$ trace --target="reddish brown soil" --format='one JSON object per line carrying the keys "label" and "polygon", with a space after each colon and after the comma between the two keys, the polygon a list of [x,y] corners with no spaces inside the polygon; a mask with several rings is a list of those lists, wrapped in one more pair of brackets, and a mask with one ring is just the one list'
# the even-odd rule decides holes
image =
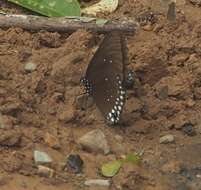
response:
{"label": "reddish brown soil", "polygon": [[[195,186],[193,178],[190,183],[181,172],[181,165],[190,170],[194,167],[201,166],[200,140],[201,136],[201,48],[201,8],[182,0],[178,0],[177,22],[171,25],[166,19],[165,14],[157,15],[157,22],[147,30],[140,29],[136,35],[129,37],[128,42],[130,67],[134,69],[141,83],[141,88],[129,92],[122,119],[130,126],[126,128],[112,128],[107,126],[95,106],[83,111],[77,109],[75,100],[83,91],[79,83],[80,77],[83,76],[99,40],[95,35],[85,31],[78,31],[71,34],[63,34],[44,32],[32,33],[19,28],[0,29],[0,110],[2,114],[2,119],[5,125],[0,134],[0,190],[20,190],[27,189],[31,190],[76,189],[95,189],[83,186],[83,180],[90,178],[102,178],[98,169],[103,163],[131,152],[139,152],[144,151],[141,164],[135,167],[125,166],[112,180],[112,189],[137,190],[150,190],[199,189],[200,185]],[[87,153],[79,148],[76,143],[79,137],[94,129],[101,129],[106,135],[112,149],[113,154],[105,156],[100,154]],[[33,152],[35,148],[47,152],[54,160],[52,168],[57,172],[53,178],[44,178],[36,175],[36,167],[33,160]],[[149,1],[130,1],[121,1],[120,6],[115,13],[111,14],[108,18],[133,17],[147,10],[150,5]],[[78,153],[84,160],[84,173],[81,177],[62,170],[60,165],[70,153]],[[2,0],[0,5],[3,10],[18,13],[25,11]],[[191,123],[196,131],[196,135],[188,136],[181,130],[184,123]],[[175,138],[175,143],[169,144],[159,144],[159,137],[171,133]],[[37,65],[37,69],[29,74],[24,70],[24,66],[28,61]],[[152,3],[152,9],[161,11],[159,5]],[[48,134],[53,136],[54,142],[46,140]],[[119,142],[118,134],[124,139]]]}

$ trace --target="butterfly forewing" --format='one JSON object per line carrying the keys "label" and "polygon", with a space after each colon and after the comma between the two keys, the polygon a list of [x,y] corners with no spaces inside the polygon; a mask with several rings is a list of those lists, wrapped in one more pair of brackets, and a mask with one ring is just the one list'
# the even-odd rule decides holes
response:
{"label": "butterfly forewing", "polygon": [[119,121],[121,112],[123,108],[125,97],[125,91],[122,85],[124,78],[124,64],[122,48],[122,42],[123,38],[119,32],[115,32],[113,33],[107,34],[100,46],[93,57],[87,69],[86,75],[85,77],[88,82],[91,86],[91,94],[93,97],[97,106],[107,120],[112,123],[116,123]]}

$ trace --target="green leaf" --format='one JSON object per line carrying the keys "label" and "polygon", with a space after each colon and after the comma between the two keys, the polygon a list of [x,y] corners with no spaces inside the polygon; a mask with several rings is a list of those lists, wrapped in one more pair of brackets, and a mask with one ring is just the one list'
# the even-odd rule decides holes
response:
{"label": "green leaf", "polygon": [[36,12],[46,16],[53,17],[72,16],[80,16],[81,14],[80,6],[77,0],[7,0],[9,1]]}
{"label": "green leaf", "polygon": [[139,156],[135,154],[128,154],[123,160],[124,163],[127,163],[138,164],[140,160]]}
{"label": "green leaf", "polygon": [[101,169],[101,172],[103,176],[108,177],[112,177],[117,174],[122,165],[122,161],[118,160],[114,160],[116,161],[113,161],[109,163],[104,164]]}

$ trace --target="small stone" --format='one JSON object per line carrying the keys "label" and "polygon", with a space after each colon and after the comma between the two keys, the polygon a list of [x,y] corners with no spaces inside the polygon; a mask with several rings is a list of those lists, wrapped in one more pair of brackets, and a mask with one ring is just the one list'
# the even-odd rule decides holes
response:
{"label": "small stone", "polygon": [[55,172],[54,171],[54,170],[45,166],[39,165],[38,168],[38,172],[37,170],[38,175],[42,176],[43,177],[47,177],[52,178],[53,177]]}
{"label": "small stone", "polygon": [[37,65],[31,62],[27,62],[29,63],[26,63],[24,67],[25,71],[30,72],[31,72],[35,71],[37,66],[35,66]]}
{"label": "small stone", "polygon": [[154,28],[154,26],[150,24],[146,25],[142,27],[144,31],[152,31]]}
{"label": "small stone", "polygon": [[35,150],[34,153],[34,159],[36,164],[48,164],[52,163],[52,159],[47,153]]}
{"label": "small stone", "polygon": [[159,141],[161,145],[162,144],[173,143],[175,140],[173,135],[164,135],[166,136],[162,136]]}
{"label": "small stone", "polygon": [[89,132],[83,136],[78,140],[79,146],[80,144],[82,148],[90,152],[102,153],[107,154],[110,152],[110,148],[106,139],[105,135],[101,130],[97,129]]}
{"label": "small stone", "polygon": [[77,96],[76,101],[76,107],[77,109],[81,109],[85,110],[93,105],[94,101],[93,103],[93,98],[92,97],[87,95],[88,94],[82,94],[84,95]]}
{"label": "small stone", "polygon": [[83,161],[79,155],[75,155],[71,154],[71,156],[70,154],[67,160],[67,164],[74,170],[75,170],[76,173],[81,173],[82,171],[84,162]]}
{"label": "small stone", "polygon": [[58,138],[57,138],[53,135],[49,133],[46,133],[44,140],[46,144],[55,149],[59,149],[60,148],[60,144]]}
{"label": "small stone", "polygon": [[195,136],[196,134],[196,132],[192,124],[191,123],[187,123],[183,125],[182,129],[185,135],[186,134],[189,136]]}
{"label": "small stone", "polygon": [[110,185],[110,181],[109,180],[97,179],[89,179],[91,180],[86,180],[84,184],[87,186],[102,186],[109,187]]}

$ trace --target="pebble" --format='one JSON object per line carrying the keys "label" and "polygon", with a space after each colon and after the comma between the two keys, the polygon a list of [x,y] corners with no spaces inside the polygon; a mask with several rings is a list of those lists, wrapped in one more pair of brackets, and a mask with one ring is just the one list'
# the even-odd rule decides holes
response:
{"label": "pebble", "polygon": [[35,71],[37,66],[35,66],[37,65],[31,62],[27,62],[29,63],[26,63],[24,67],[25,71],[30,72],[31,72]]}
{"label": "pebble", "polygon": [[74,155],[72,154],[68,156],[67,160],[67,164],[77,173],[81,173],[82,171],[84,162],[83,161],[79,155]]}
{"label": "pebble", "polygon": [[38,175],[42,176],[43,177],[50,177],[50,178],[54,176],[54,172],[55,173],[53,169],[46,167],[47,166],[38,165],[38,172],[37,170]]}
{"label": "pebble", "polygon": [[142,27],[144,31],[152,31],[154,29],[153,25],[149,24],[147,25],[146,25]]}
{"label": "pebble", "polygon": [[189,136],[195,136],[196,134],[196,132],[192,124],[191,123],[187,123],[183,125],[182,129],[185,135],[186,134]]}
{"label": "pebble", "polygon": [[169,134],[169,135],[162,136],[159,141],[161,145],[162,144],[173,143],[175,140],[174,136]]}
{"label": "pebble", "polygon": [[110,148],[107,141],[104,133],[99,129],[98,129],[89,132],[83,136],[79,139],[78,140],[78,144],[81,145],[82,148],[87,151],[92,152],[108,154],[110,152]]}
{"label": "pebble", "polygon": [[81,109],[85,110],[93,105],[94,101],[93,103],[93,98],[87,95],[88,94],[82,94],[84,95],[77,96],[76,101],[76,107],[77,109]]}
{"label": "pebble", "polygon": [[110,181],[109,180],[97,179],[89,179],[91,180],[86,180],[84,184],[87,186],[97,185],[98,186],[102,186],[109,187],[110,185]]}
{"label": "pebble", "polygon": [[47,153],[36,150],[34,152],[34,159],[36,164],[50,164],[52,161],[52,159]]}

